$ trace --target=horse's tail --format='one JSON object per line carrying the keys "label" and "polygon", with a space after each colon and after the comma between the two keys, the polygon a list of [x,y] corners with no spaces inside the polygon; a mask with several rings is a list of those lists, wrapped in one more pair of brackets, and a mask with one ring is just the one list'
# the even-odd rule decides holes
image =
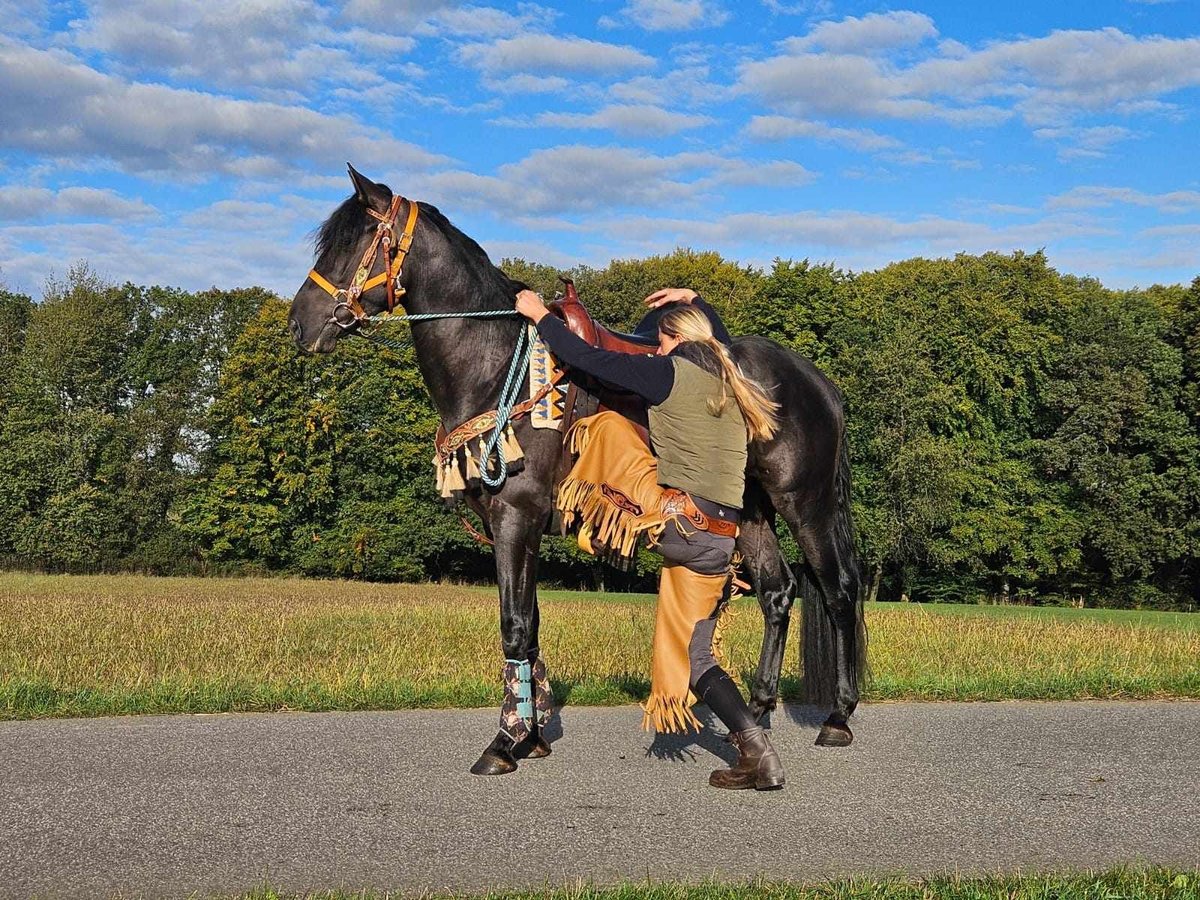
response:
{"label": "horse's tail", "polygon": [[835,616],[845,622],[850,642],[852,677],[859,688],[866,676],[867,635],[863,612],[861,568],[850,506],[851,472],[846,433],[842,433],[835,484],[836,508],[831,525],[833,542],[839,564],[838,579],[848,590],[851,608],[839,610],[828,607],[808,563],[804,562],[797,567],[802,610],[802,640],[803,680],[806,702],[826,708],[835,704],[837,697],[837,653]]}

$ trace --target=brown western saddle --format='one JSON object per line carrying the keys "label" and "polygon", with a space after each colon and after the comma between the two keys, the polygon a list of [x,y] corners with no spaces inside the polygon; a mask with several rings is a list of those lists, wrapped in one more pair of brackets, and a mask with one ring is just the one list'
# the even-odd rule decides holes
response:
{"label": "brown western saddle", "polygon": [[612,351],[633,354],[653,353],[657,347],[657,341],[637,335],[625,334],[613,331],[595,321],[580,301],[572,279],[562,278],[564,285],[564,296],[551,302],[548,307],[551,313],[564,321],[570,331],[593,346]]}
{"label": "brown western saddle", "polygon": [[[583,373],[568,372],[570,383],[565,404],[566,415],[564,434],[576,420],[603,410],[617,411],[633,422],[645,440],[649,443],[646,402],[636,394],[611,386]],[[564,295],[548,304],[549,312],[564,321],[570,331],[592,346],[619,353],[634,354],[653,354],[657,348],[657,341],[639,336],[612,331],[595,320],[580,301],[572,280],[563,277]]]}

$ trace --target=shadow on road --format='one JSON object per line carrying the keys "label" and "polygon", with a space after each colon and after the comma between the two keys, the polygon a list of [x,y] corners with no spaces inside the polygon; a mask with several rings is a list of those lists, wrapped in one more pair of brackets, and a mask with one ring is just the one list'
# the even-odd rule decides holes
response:
{"label": "shadow on road", "polygon": [[728,741],[724,728],[706,706],[697,706],[693,710],[704,726],[700,733],[672,734],[655,734],[653,741],[646,751],[647,756],[653,756],[661,760],[674,761],[694,761],[698,755],[697,750],[703,750],[716,756],[731,765],[736,761],[737,752]]}

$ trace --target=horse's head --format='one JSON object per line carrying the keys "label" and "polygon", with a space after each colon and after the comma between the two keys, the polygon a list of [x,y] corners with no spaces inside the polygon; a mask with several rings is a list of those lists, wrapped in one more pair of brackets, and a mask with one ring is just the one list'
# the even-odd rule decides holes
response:
{"label": "horse's head", "polygon": [[317,231],[315,265],[294,298],[289,313],[289,329],[297,345],[305,352],[326,353],[334,351],[338,338],[359,328],[361,318],[383,312],[405,290],[400,285],[401,269],[415,223],[416,202],[394,196],[389,186],[372,181],[348,166],[355,191]]}

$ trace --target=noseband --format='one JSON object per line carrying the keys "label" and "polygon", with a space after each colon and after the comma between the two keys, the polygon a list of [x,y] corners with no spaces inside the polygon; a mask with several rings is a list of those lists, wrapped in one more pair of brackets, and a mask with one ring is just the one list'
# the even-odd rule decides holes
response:
{"label": "noseband", "polygon": [[[374,238],[362,258],[349,286],[344,288],[338,288],[313,268],[307,276],[336,301],[330,320],[344,330],[369,319],[359,300],[363,293],[381,284],[385,284],[387,292],[387,312],[392,313],[397,299],[405,293],[405,289],[397,283],[405,258],[411,247],[419,211],[417,201],[409,201],[409,211],[404,230],[396,240],[395,229],[404,198],[398,194],[393,198],[387,214],[383,215],[368,207],[366,211],[379,222]],[[370,272],[380,255],[383,263],[381,274],[369,278]],[[338,314],[343,311],[349,315],[350,319],[344,319]]]}

